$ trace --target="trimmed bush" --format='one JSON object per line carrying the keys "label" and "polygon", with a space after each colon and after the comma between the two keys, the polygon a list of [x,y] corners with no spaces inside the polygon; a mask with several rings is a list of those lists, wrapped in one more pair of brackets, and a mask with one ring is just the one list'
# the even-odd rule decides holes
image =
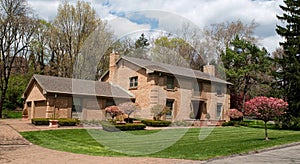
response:
{"label": "trimmed bush", "polygon": [[245,126],[249,125],[245,122],[237,121],[227,121],[229,122],[225,122],[221,125],[224,126]]}
{"label": "trimmed bush", "polygon": [[58,119],[59,122],[57,123],[61,126],[76,126],[79,122],[79,120],[78,119],[66,118],[62,118]]}
{"label": "trimmed bush", "polygon": [[[136,121],[139,120],[134,118],[130,118],[128,119],[129,118],[124,118],[124,121],[128,123],[132,123],[134,122],[132,121]],[[128,121],[129,119],[129,122]]]}
{"label": "trimmed bush", "polygon": [[34,118],[32,119],[31,120],[32,124],[37,125],[49,125],[49,119],[47,118]]}
{"label": "trimmed bush", "polygon": [[138,130],[143,130],[147,127],[146,126],[145,124],[121,124],[113,125],[107,122],[101,122],[103,130],[111,132],[122,131]]}
{"label": "trimmed bush", "polygon": [[[61,126],[74,126],[78,124],[79,122],[79,120],[78,119],[66,118],[59,118],[58,120],[58,124]],[[32,119],[31,120],[32,124],[37,125],[35,126],[40,125],[49,125],[49,122],[50,118],[34,118]]]}
{"label": "trimmed bush", "polygon": [[142,120],[142,123],[148,126],[157,127],[166,127],[168,126],[173,122],[169,121],[163,121],[149,120]]}
{"label": "trimmed bush", "polygon": [[181,121],[176,121],[174,122],[170,125],[175,126],[182,126],[186,127],[189,126],[193,126],[193,123],[189,122]]}

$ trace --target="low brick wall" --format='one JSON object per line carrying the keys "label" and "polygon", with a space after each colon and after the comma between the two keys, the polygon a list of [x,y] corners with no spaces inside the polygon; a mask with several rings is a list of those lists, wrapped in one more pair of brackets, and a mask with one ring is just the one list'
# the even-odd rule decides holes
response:
{"label": "low brick wall", "polygon": [[90,121],[93,120],[105,120],[105,115],[103,111],[104,110],[95,110],[83,109],[83,118],[81,119]]}

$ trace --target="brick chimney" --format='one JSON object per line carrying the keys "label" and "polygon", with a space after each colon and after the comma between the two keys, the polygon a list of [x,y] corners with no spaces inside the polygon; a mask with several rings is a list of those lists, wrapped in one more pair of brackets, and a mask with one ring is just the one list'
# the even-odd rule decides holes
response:
{"label": "brick chimney", "polygon": [[114,82],[116,79],[115,75],[116,76],[117,67],[116,63],[120,57],[120,55],[116,52],[113,51],[110,55],[109,62],[109,80],[110,82]]}
{"label": "brick chimney", "polygon": [[213,65],[208,65],[210,64],[203,66],[203,72],[208,74],[212,76],[215,76],[215,66]]}

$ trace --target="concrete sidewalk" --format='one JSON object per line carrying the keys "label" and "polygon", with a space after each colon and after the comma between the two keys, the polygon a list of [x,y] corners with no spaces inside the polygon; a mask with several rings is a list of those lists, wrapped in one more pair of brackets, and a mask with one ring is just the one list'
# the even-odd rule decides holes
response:
{"label": "concrete sidewalk", "polygon": [[278,146],[267,149],[262,150],[257,153],[254,152],[249,154],[239,155],[221,158],[219,159],[215,159],[207,162],[207,163],[214,164],[233,164],[237,163],[258,164],[267,164],[265,163],[274,164],[292,164],[296,163],[299,164],[300,162],[300,142],[296,143]]}

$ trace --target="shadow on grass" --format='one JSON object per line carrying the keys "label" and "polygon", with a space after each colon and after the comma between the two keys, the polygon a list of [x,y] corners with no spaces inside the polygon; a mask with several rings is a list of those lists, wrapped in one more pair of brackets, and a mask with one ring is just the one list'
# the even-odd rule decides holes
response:
{"label": "shadow on grass", "polygon": [[245,140],[243,140],[247,142],[254,141],[273,141],[271,140],[275,141],[279,139],[279,138],[272,137],[268,137],[268,140],[267,140],[264,138],[256,138]]}

